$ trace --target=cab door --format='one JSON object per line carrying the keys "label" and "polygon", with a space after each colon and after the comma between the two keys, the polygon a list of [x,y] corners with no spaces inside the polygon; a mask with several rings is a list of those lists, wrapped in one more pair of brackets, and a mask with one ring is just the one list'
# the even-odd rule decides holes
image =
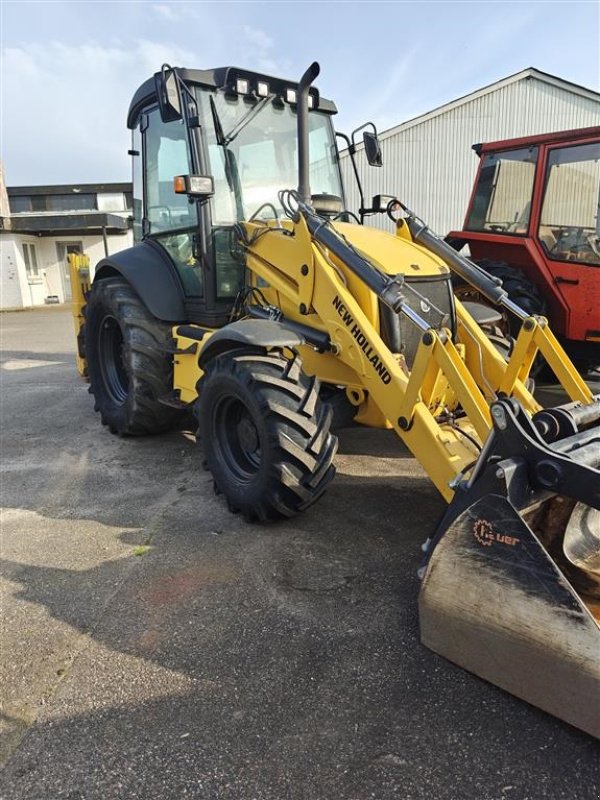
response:
{"label": "cab door", "polygon": [[545,153],[543,194],[537,231],[537,237],[554,284],[566,308],[565,334],[568,339],[598,341],[600,337],[600,141],[546,147]]}
{"label": "cab door", "polygon": [[204,280],[202,259],[198,252],[197,239],[199,225],[197,204],[189,200],[187,195],[174,193],[173,177],[193,173],[191,165],[187,129],[183,121],[163,122],[157,105],[145,111],[140,117],[139,134],[141,138],[141,165],[134,172],[134,230],[136,238],[153,239],[165,250],[177,271],[187,300],[198,301],[204,296]]}

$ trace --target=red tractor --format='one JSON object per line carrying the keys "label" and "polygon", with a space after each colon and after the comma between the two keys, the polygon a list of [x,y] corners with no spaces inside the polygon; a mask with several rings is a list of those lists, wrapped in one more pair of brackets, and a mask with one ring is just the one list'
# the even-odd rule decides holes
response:
{"label": "red tractor", "polygon": [[600,126],[475,145],[480,162],[463,229],[449,233],[446,239],[457,249],[469,244],[472,259],[494,276],[500,278],[511,299],[532,313],[545,314],[565,347],[582,368],[597,367],[600,363]]}

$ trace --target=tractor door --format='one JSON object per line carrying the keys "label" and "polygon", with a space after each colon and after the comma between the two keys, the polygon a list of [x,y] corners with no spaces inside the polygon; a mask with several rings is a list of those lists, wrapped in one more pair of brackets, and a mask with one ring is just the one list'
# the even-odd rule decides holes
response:
{"label": "tractor door", "polygon": [[194,163],[190,150],[190,137],[194,133],[185,120],[179,119],[164,122],[158,105],[152,104],[140,114],[138,126],[133,130],[133,152],[142,155],[141,159],[134,154],[134,236],[136,240],[154,241],[163,250],[180,283],[186,312],[186,320],[210,327],[218,327],[227,321],[243,275],[243,264],[235,263],[235,280],[226,280],[230,272],[232,228],[225,231],[213,229],[209,205],[175,191],[173,181],[176,176],[197,174],[203,165]]}
{"label": "tractor door", "polygon": [[[142,153],[141,168],[134,169],[134,233],[137,238],[152,238],[165,250],[178,273],[186,299],[202,298],[204,293],[202,265],[197,253],[196,238],[199,223],[196,204],[189,201],[187,196],[175,193],[173,186],[174,176],[192,173],[186,125],[180,120],[163,122],[157,105],[141,114],[139,127],[134,131],[134,148]],[[135,148],[136,133],[141,140],[141,148]]]}
{"label": "tractor door", "polygon": [[568,310],[566,335],[568,339],[600,341],[600,142],[596,142],[548,147],[546,153],[542,202],[537,229],[537,238],[553,281]]}

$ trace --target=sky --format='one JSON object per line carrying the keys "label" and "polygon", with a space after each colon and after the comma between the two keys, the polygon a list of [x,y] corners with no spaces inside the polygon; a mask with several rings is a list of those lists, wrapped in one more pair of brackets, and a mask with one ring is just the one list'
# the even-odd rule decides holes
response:
{"label": "sky", "polygon": [[131,0],[38,0],[0,0],[1,61],[0,148],[8,186],[130,181],[130,133],[126,127],[126,112],[135,89],[165,63],[199,69],[231,65],[297,80],[313,59],[322,65],[317,84],[321,94],[337,103],[336,129],[347,133],[369,119],[382,131],[530,66],[600,92],[600,0],[465,0],[453,2],[381,0],[222,0],[210,2]]}

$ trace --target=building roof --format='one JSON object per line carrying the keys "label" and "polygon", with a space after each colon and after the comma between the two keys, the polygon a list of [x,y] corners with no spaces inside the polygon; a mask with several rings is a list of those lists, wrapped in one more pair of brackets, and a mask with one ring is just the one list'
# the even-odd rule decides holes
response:
{"label": "building roof", "polygon": [[381,140],[387,139],[397,133],[408,129],[498,90],[524,80],[534,79],[580,96],[600,103],[600,93],[550,74],[532,67],[525,69],[442,105],[430,111],[402,123],[379,134]]}
{"label": "building roof", "polygon": [[48,195],[63,194],[119,193],[132,192],[132,182],[116,182],[114,183],[89,183],[58,185],[44,185],[7,187],[8,196]]}
{"label": "building roof", "polygon": [[129,219],[115,214],[101,212],[88,211],[84,212],[63,212],[54,214],[44,213],[27,213],[12,215],[10,219],[10,225],[3,229],[14,233],[25,233],[40,236],[51,236],[68,234],[87,235],[104,231],[109,234],[126,233],[129,228]]}
{"label": "building roof", "polygon": [[530,147],[543,144],[555,144],[565,142],[569,143],[574,141],[581,142],[586,139],[596,141],[600,139],[600,125],[585,128],[573,129],[562,131],[558,131],[536,135],[531,135],[495,141],[487,141],[484,143],[472,145],[472,149],[476,151],[478,155],[489,152],[495,152],[500,150],[515,149],[522,147]]}

